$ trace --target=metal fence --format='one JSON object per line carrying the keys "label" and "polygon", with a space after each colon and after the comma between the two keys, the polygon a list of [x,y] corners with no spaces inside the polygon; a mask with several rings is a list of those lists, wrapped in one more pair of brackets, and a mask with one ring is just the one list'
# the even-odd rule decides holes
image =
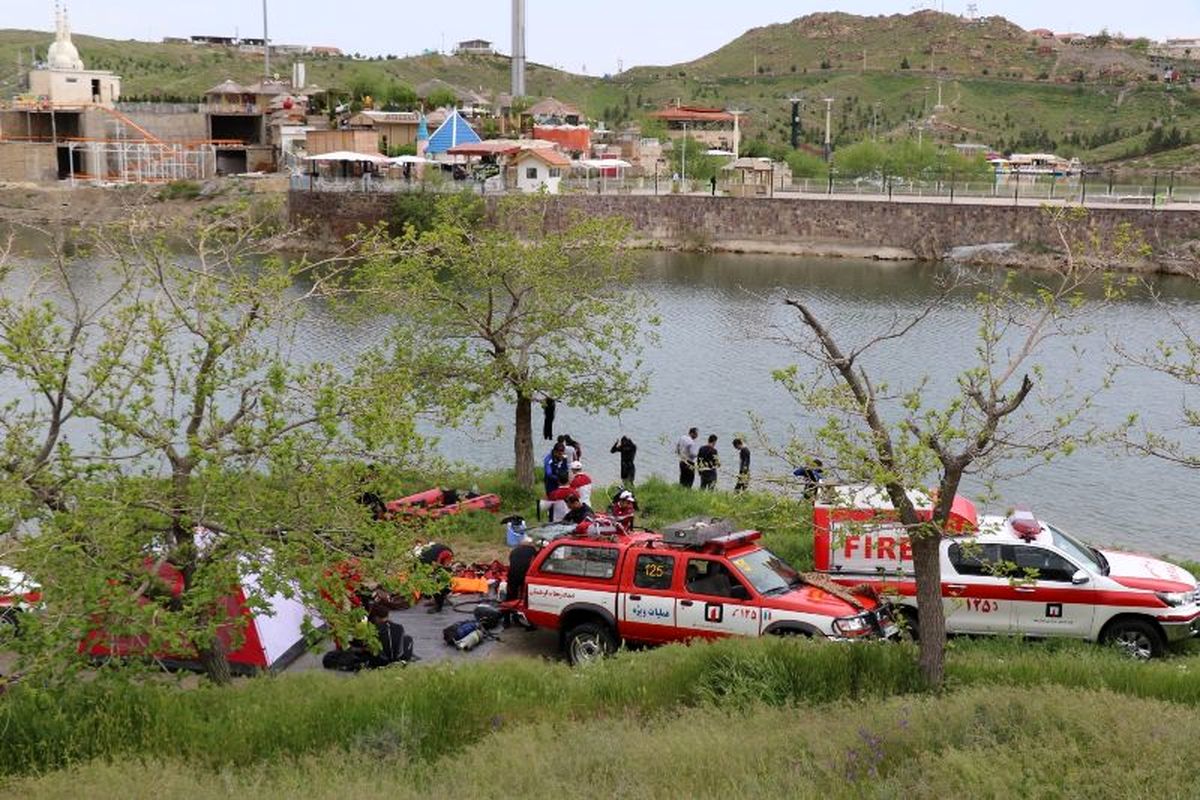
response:
{"label": "metal fence", "polygon": [[[1045,203],[1200,208],[1200,186],[1166,182],[1146,184],[1111,183],[1099,177],[1078,178],[1070,179],[1029,181],[934,181],[924,182],[847,179],[798,179],[790,182],[778,180],[769,187],[761,187],[760,197],[819,199],[823,197],[880,201],[1035,205]],[[507,188],[498,175],[481,183],[472,179],[454,180],[434,172],[435,177],[409,180],[376,177],[326,178],[300,174],[292,176],[291,187],[296,190],[335,192],[473,192],[490,196],[516,190]],[[559,186],[563,194],[642,195],[709,195],[713,191],[710,181],[676,180],[665,175],[611,178],[564,177]],[[718,183],[715,194],[726,195],[744,188],[740,183]]]}

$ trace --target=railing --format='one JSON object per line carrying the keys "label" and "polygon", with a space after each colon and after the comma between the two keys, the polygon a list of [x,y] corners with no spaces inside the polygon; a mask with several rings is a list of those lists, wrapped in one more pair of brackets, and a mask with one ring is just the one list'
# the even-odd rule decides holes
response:
{"label": "railing", "polygon": [[347,178],[314,177],[307,174],[293,174],[290,178],[290,189],[296,191],[343,193],[416,193],[422,192],[455,194],[468,191],[481,194],[499,194],[504,190],[491,181],[481,185],[478,181],[441,179],[409,180],[390,178],[381,178],[373,175]]}
{"label": "railing", "polygon": [[199,105],[199,109],[201,113],[224,115],[257,115],[262,113],[261,107],[255,103],[207,103]]}
{"label": "railing", "polygon": [[145,113],[158,114],[187,114],[198,113],[202,107],[196,103],[137,102],[119,102],[115,104],[117,110],[127,114]]}
{"label": "railing", "polygon": [[[784,199],[858,199],[868,201],[967,203],[993,205],[1037,205],[1047,203],[1195,208],[1200,211],[1200,186],[1165,183],[1154,185],[1111,183],[1089,177],[1085,185],[1081,179],[1016,183],[985,181],[926,182],[810,179],[777,180],[756,195]],[[476,180],[452,180],[435,173],[420,179],[405,180],[396,178],[317,178],[314,183],[308,175],[294,175],[292,188],[315,191],[348,192],[469,191],[491,195],[518,190],[506,186],[495,176],[482,185]],[[640,195],[710,195],[713,189],[709,181],[649,176],[614,178],[563,177],[558,187],[563,194]],[[718,182],[715,194],[724,196],[742,189],[741,181]]]}

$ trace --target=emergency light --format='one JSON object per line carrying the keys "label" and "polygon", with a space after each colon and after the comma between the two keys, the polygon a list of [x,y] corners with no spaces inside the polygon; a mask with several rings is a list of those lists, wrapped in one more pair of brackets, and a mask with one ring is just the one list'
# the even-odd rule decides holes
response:
{"label": "emergency light", "polygon": [[1041,527],[1030,509],[1018,507],[1011,516],[1009,522],[1014,532],[1018,537],[1027,542],[1034,542],[1041,533]]}
{"label": "emergency light", "polygon": [[762,534],[758,531],[745,531],[712,538],[701,547],[703,552],[717,553],[761,539]]}

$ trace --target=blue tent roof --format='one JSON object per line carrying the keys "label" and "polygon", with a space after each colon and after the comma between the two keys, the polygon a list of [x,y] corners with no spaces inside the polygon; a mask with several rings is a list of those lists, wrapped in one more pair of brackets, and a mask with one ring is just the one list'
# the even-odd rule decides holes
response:
{"label": "blue tent roof", "polygon": [[440,127],[433,134],[429,139],[426,153],[431,154],[440,154],[457,145],[481,142],[480,138],[455,108]]}

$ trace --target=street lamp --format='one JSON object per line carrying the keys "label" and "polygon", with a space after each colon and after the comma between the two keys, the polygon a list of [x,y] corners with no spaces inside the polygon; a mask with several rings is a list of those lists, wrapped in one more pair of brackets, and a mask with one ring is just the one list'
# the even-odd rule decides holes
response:
{"label": "street lamp", "polygon": [[834,98],[828,97],[823,99],[827,106],[825,133],[824,145],[825,153],[825,159],[828,163],[831,159],[832,152],[831,139],[831,111]]}

